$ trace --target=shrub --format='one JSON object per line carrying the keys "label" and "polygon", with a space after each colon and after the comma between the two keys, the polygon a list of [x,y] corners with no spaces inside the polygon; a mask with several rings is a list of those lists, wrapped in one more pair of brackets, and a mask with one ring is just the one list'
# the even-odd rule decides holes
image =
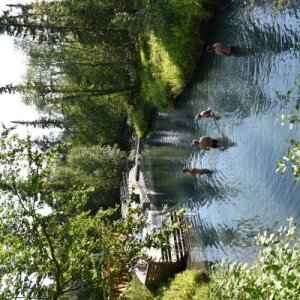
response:
{"label": "shrub", "polygon": [[273,233],[269,235],[265,232],[257,237],[257,244],[262,247],[257,258],[251,268],[247,264],[235,263],[223,263],[217,266],[212,276],[212,281],[210,287],[210,298],[215,299],[250,299],[299,299],[300,283],[300,239],[296,240],[296,231],[297,225],[293,224],[293,220],[289,218],[287,227],[281,227],[277,234]]}
{"label": "shrub", "polygon": [[207,299],[208,290],[208,286],[203,282],[207,280],[207,276],[203,271],[191,270],[187,270],[187,271],[177,274],[174,279],[170,282],[168,286],[164,286],[159,289],[157,299],[162,300],[199,300],[203,299],[203,300]]}
{"label": "shrub", "polygon": [[89,195],[86,209],[90,210],[94,213],[101,207],[105,207],[114,206],[119,200],[119,184],[121,177],[121,173],[125,166],[126,160],[126,153],[120,150],[116,147],[98,145],[87,147],[83,146],[73,147],[69,152],[67,162],[56,168],[53,178],[53,187],[57,190],[71,190],[78,186],[85,186],[89,191],[88,195]]}
{"label": "shrub", "polygon": [[147,289],[145,285],[142,284],[136,276],[134,276],[131,282],[127,285],[126,289],[123,294],[122,293],[121,299],[132,300],[154,300],[154,297],[151,292]]}

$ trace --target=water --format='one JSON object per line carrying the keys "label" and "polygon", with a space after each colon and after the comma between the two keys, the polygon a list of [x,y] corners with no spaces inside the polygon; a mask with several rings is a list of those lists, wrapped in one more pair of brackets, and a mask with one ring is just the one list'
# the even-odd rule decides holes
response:
{"label": "water", "polygon": [[[151,189],[155,192],[154,199],[159,204],[175,205],[179,203],[186,205],[192,226],[192,256],[194,260],[215,260],[225,257],[251,262],[257,250],[254,245],[254,237],[259,232],[266,230],[273,230],[286,223],[287,217],[292,216],[300,224],[300,184],[296,185],[288,172],[283,178],[275,173],[277,163],[287,151],[288,145],[287,141],[291,138],[300,139],[300,125],[291,130],[275,121],[279,112],[288,112],[292,105],[283,109],[276,95],[277,91],[284,94],[292,89],[292,96],[296,96],[300,85],[298,74],[300,70],[300,43],[299,39],[300,19],[299,5],[275,12],[269,2],[264,1],[255,6],[251,6],[243,1],[236,1],[215,18],[211,26],[208,43],[220,41],[238,46],[237,56],[225,58],[207,52],[204,56],[193,81],[179,99],[177,107],[171,112],[160,112],[153,135],[144,148],[142,162],[146,178]],[[192,140],[206,135],[216,138],[227,137],[236,144],[224,151],[213,149],[204,153],[191,145]],[[180,171],[185,167],[207,168],[215,171],[212,177],[202,176],[193,179]],[[196,121],[195,114],[210,105],[222,118],[216,121],[211,119]]]}

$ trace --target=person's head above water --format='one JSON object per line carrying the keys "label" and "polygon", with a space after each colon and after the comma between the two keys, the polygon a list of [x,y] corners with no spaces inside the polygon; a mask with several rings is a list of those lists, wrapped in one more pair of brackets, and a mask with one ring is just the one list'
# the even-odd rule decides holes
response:
{"label": "person's head above water", "polygon": [[194,145],[199,145],[199,141],[197,140],[193,140],[192,143]]}

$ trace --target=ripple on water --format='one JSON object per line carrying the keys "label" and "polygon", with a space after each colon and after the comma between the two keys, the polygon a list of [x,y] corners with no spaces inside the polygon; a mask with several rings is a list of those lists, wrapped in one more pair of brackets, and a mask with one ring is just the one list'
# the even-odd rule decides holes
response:
{"label": "ripple on water", "polygon": [[[224,257],[249,261],[256,252],[253,238],[257,233],[266,229],[271,230],[284,223],[287,217],[292,216],[300,223],[300,185],[295,185],[290,173],[283,178],[275,173],[276,164],[286,152],[288,147],[287,140],[293,137],[300,138],[300,126],[290,130],[275,123],[276,114],[283,109],[276,96],[276,92],[285,93],[292,89],[292,95],[297,95],[297,78],[300,68],[299,51],[300,11],[298,7],[286,9],[277,12],[273,11],[271,4],[265,1],[255,6],[250,6],[242,1],[235,1],[226,11],[213,21],[208,43],[223,41],[238,46],[238,52],[236,56],[225,58],[206,53],[193,82],[182,97],[182,101],[177,110],[159,116],[156,129],[149,143],[149,150],[144,153],[144,167],[154,190],[164,195],[159,201],[172,204],[185,202],[192,225],[192,254],[195,259],[204,259],[215,260]],[[217,138],[227,137],[236,144],[223,152],[217,149],[205,152],[191,146],[191,141],[204,135],[208,135]],[[207,168],[215,171],[211,177],[203,176],[193,178],[181,173],[183,167]],[[195,120],[195,114],[208,106],[212,106],[221,116],[220,120]]]}

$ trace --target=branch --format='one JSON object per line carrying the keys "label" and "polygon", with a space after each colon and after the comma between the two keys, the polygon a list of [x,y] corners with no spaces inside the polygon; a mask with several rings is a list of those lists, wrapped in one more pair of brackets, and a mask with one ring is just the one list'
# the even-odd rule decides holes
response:
{"label": "branch", "polygon": [[55,275],[56,281],[56,294],[58,291],[61,292],[60,279],[60,274],[61,270],[60,265],[57,259],[56,260],[55,252],[54,248],[46,227],[43,221],[41,219],[40,224],[43,230],[45,236],[50,248],[50,252],[51,254],[52,260],[55,266],[57,271]]}

